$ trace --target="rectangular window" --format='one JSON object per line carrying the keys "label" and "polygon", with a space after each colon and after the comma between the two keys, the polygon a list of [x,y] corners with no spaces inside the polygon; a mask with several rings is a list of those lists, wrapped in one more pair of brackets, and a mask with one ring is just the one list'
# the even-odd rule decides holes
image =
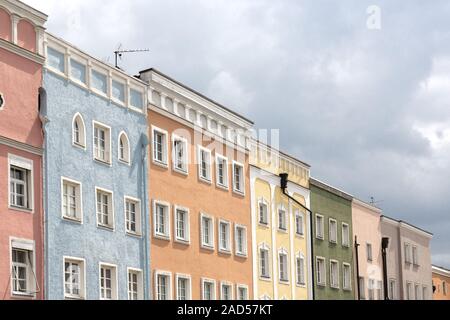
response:
{"label": "rectangular window", "polygon": [[11,280],[11,286],[13,295],[26,295],[30,296],[34,295],[36,284],[36,280],[34,262],[34,243],[30,241],[25,242],[21,240],[11,240],[11,257],[12,261]]}
{"label": "rectangular window", "polygon": [[214,226],[212,217],[204,215],[201,215],[201,231],[202,247],[210,249],[214,249],[214,233],[213,226]]}
{"label": "rectangular window", "polygon": [[170,239],[170,225],[169,209],[170,211],[169,204],[157,201],[154,201],[154,213],[153,218],[154,232],[154,236],[160,238],[166,239]]}
{"label": "rectangular window", "polygon": [[188,209],[186,209],[179,207],[175,207],[175,216],[176,234],[176,238],[174,238],[178,241],[181,241],[187,243],[190,241],[189,218],[189,213]]}
{"label": "rectangular window", "polygon": [[64,282],[65,298],[74,299],[84,299],[85,297],[84,285],[85,281],[85,269],[84,260],[80,259],[64,258]]}
{"label": "rectangular window", "polygon": [[166,273],[161,273],[157,272],[156,275],[156,299],[159,300],[170,300],[171,298],[171,294],[170,290],[171,286],[170,281],[171,283],[171,278],[170,274]]}
{"label": "rectangular window", "polygon": [[412,262],[411,255],[411,246],[407,243],[405,243],[404,246],[405,263],[410,263]]}
{"label": "rectangular window", "polygon": [[203,300],[215,300],[215,281],[212,280],[202,279],[202,286]]}
{"label": "rectangular window", "polygon": [[13,155],[8,154],[9,170],[9,205],[14,208],[29,210],[33,210],[33,161]]}
{"label": "rectangular window", "polygon": [[244,169],[243,165],[233,161],[233,190],[236,192],[240,193],[244,193]]}
{"label": "rectangular window", "polygon": [[284,231],[285,231],[287,230],[286,219],[287,221],[286,212],[283,208],[279,208],[278,211],[278,229]]}
{"label": "rectangular window", "polygon": [[422,298],[423,300],[427,300],[429,299],[428,297],[428,293],[427,286],[423,286],[422,289]]}
{"label": "rectangular window", "polygon": [[377,299],[380,300],[384,300],[383,297],[383,285],[382,281],[377,281]]}
{"label": "rectangular window", "polygon": [[50,47],[47,47],[47,65],[53,69],[57,70],[58,72],[63,73],[65,72],[65,58],[64,53],[57,51],[57,50]]}
{"label": "rectangular window", "polygon": [[364,300],[365,299],[366,299],[365,282],[365,278],[363,277],[359,277],[358,282],[359,280],[359,285],[360,299]]}
{"label": "rectangular window", "polygon": [[370,243],[366,243],[366,249],[367,259],[368,261],[372,261],[372,244]]}
{"label": "rectangular window", "polygon": [[222,186],[220,187],[228,188],[228,162],[227,158],[221,155],[217,154],[216,155],[216,176],[217,182],[216,180],[217,185]]}
{"label": "rectangular window", "polygon": [[412,283],[408,282],[407,281],[406,288],[406,297],[407,299],[405,300],[413,300],[413,290]]}
{"label": "rectangular window", "polygon": [[316,229],[316,238],[320,239],[324,239],[324,219],[322,215],[320,215],[316,214],[316,221],[315,225]]}
{"label": "rectangular window", "polygon": [[62,213],[63,217],[72,220],[81,221],[82,217],[81,194],[81,184],[75,181],[63,178],[62,181]]}
{"label": "rectangular window", "polygon": [[153,128],[152,133],[153,131],[153,160],[156,164],[160,164],[166,166],[167,166],[167,132],[163,130],[157,128]]}
{"label": "rectangular window", "polygon": [[176,284],[177,300],[190,300],[191,291],[190,286],[191,288],[191,280],[189,276],[181,275],[176,275]]}
{"label": "rectangular window", "polygon": [[297,284],[300,285],[305,285],[305,260],[303,256],[301,255],[299,255],[296,259],[296,268]]}
{"label": "rectangular window", "polygon": [[131,106],[136,108],[142,110],[144,106],[144,102],[143,95],[140,91],[134,89],[130,89],[130,104]]}
{"label": "rectangular window", "polygon": [[349,225],[345,223],[342,223],[342,245],[346,247],[349,247],[350,245],[350,236]]}
{"label": "rectangular window", "polygon": [[412,246],[412,261],[415,266],[418,266],[419,265],[418,248],[416,246]]}
{"label": "rectangular window", "polygon": [[260,248],[259,253],[259,254],[260,276],[263,278],[270,278],[269,265],[269,249],[265,248]]}
{"label": "rectangular window", "polygon": [[106,75],[102,73],[92,69],[91,72],[91,86],[96,90],[104,94],[108,93],[107,92],[107,77]]}
{"label": "rectangular window", "polygon": [[70,77],[75,80],[83,84],[86,84],[86,65],[83,64],[71,58],[70,61]]}
{"label": "rectangular window", "polygon": [[230,223],[228,222],[219,220],[219,250],[222,251],[229,252],[231,251],[230,246]]}
{"label": "rectangular window", "polygon": [[337,221],[333,219],[329,219],[329,241],[333,243],[337,243]]}
{"label": "rectangular window", "polygon": [[325,263],[325,259],[320,257],[316,257],[316,264],[317,280],[317,284],[321,286],[325,286],[326,284],[326,276]]}
{"label": "rectangular window", "polygon": [[258,203],[259,213],[259,223],[264,225],[268,225],[268,207],[266,203],[262,201]]}
{"label": "rectangular window", "polygon": [[232,294],[233,290],[232,288],[232,284],[226,283],[221,283],[221,300],[231,300],[233,299]]}
{"label": "rectangular window", "polygon": [[117,270],[116,266],[108,265],[100,265],[100,300],[117,300],[117,274],[116,270]]}
{"label": "rectangular window", "polygon": [[351,268],[350,264],[344,263],[343,264],[343,289],[346,290],[351,290]]}
{"label": "rectangular window", "polygon": [[339,265],[337,261],[331,260],[330,261],[330,286],[333,288],[339,288]]}
{"label": "rectangular window", "polygon": [[368,299],[370,300],[374,300],[375,298],[375,280],[369,278],[368,281]]}
{"label": "rectangular window", "polygon": [[299,212],[297,211],[295,214],[295,220],[296,234],[299,235],[303,236],[304,234],[304,224],[303,215]]}
{"label": "rectangular window", "polygon": [[235,247],[236,255],[242,256],[246,256],[247,254],[247,238],[246,227],[240,225],[236,225],[235,228]]}
{"label": "rectangular window", "polygon": [[143,298],[143,289],[142,272],[141,270],[133,269],[128,269],[128,300],[142,300]]}
{"label": "rectangular window", "polygon": [[237,300],[242,300],[240,301],[247,300],[248,300],[248,287],[244,285],[237,285]]}
{"label": "rectangular window", "polygon": [[389,296],[390,300],[395,300],[397,299],[396,290],[396,281],[394,279],[390,279],[389,282]]}
{"label": "rectangular window", "polygon": [[113,194],[109,191],[96,188],[96,197],[97,225],[100,226],[110,228],[114,228],[114,224],[113,201]]}
{"label": "rectangular window", "polygon": [[288,263],[287,254],[285,253],[279,253],[279,277],[280,281],[284,282],[289,281],[288,274]]}
{"label": "rectangular window", "polygon": [[174,170],[184,173],[187,173],[188,169],[188,160],[187,151],[188,149],[186,140],[178,137],[173,137],[173,166]]}
{"label": "rectangular window", "polygon": [[125,197],[125,209],[126,227],[126,231],[131,234],[140,235],[141,233],[141,217],[140,202],[138,199],[128,198],[130,197]]}
{"label": "rectangular window", "polygon": [[199,178],[208,182],[212,181],[211,180],[211,151],[209,151],[209,150],[199,146],[198,149],[198,164]]}
{"label": "rectangular window", "polygon": [[122,83],[115,80],[112,80],[112,91],[111,89],[112,98],[117,101],[121,103],[124,103],[125,101],[125,85]]}
{"label": "rectangular window", "polygon": [[109,127],[102,125],[98,123],[94,122],[94,159],[103,162],[110,164],[111,162],[111,131]]}
{"label": "rectangular window", "polygon": [[421,289],[419,285],[420,284],[415,284],[415,300],[421,300]]}

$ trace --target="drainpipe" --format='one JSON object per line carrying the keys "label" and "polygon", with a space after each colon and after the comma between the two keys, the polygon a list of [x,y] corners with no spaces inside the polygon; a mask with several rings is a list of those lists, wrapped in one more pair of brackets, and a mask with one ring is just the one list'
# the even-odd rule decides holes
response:
{"label": "drainpipe", "polygon": [[310,214],[310,229],[311,251],[311,276],[312,274],[311,280],[312,296],[312,300],[315,300],[315,290],[314,283],[315,279],[314,274],[314,264],[313,243],[314,239],[313,238],[313,214],[311,210],[309,209],[304,205],[288,194],[286,190],[287,189],[288,175],[287,173],[281,173],[280,175],[279,173],[280,179],[280,186],[282,190],[283,194],[296,203],[304,209],[308,211]]}
{"label": "drainpipe", "polygon": [[355,240],[354,244],[355,248],[356,269],[357,283],[357,300],[361,300],[360,293],[360,283],[359,278],[360,280],[359,263],[359,248],[360,244],[357,241],[357,236],[355,236]]}
{"label": "drainpipe", "polygon": [[143,215],[144,221],[142,230],[144,234],[143,236],[144,244],[144,279],[145,283],[144,294],[144,300],[151,300],[150,279],[150,251],[149,236],[148,227],[149,229],[148,220],[148,211],[147,213],[148,205],[148,200],[147,183],[148,179],[147,174],[147,156],[146,158],[147,153],[148,139],[146,135],[142,134],[141,138],[142,144],[142,154],[141,154],[143,181],[143,200],[141,204]]}
{"label": "drainpipe", "polygon": [[387,268],[387,260],[386,256],[387,250],[389,243],[389,238],[385,237],[383,237],[382,240],[382,252],[383,272],[383,276],[384,294],[384,298],[385,300],[389,300],[388,289]]}

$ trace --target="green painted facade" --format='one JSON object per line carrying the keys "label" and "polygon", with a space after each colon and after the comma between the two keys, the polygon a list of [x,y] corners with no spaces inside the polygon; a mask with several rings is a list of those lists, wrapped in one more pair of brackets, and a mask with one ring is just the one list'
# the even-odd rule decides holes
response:
{"label": "green painted facade", "polygon": [[[313,224],[314,235],[313,240],[314,270],[314,288],[316,300],[353,300],[355,287],[354,278],[354,269],[352,243],[352,198],[351,196],[311,178],[310,186],[311,196],[311,209],[314,215]],[[330,260],[337,260],[339,267],[339,288],[331,287],[330,280]],[[317,262],[316,257],[321,257],[325,258],[326,281],[325,285],[319,285],[317,279]],[[343,263],[350,263],[351,273],[351,289],[343,290]],[[329,218],[337,220],[337,239],[336,243],[330,242],[329,231]],[[322,215],[324,219],[323,239],[318,238],[316,232],[316,214]],[[342,223],[349,224],[349,246],[342,245]]]}

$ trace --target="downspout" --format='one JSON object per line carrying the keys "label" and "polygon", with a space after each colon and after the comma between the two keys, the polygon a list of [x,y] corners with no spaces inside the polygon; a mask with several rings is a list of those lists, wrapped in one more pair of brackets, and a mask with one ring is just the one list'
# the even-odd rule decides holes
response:
{"label": "downspout", "polygon": [[389,238],[383,236],[381,246],[382,244],[382,252],[383,272],[383,276],[384,294],[384,298],[385,300],[389,300],[388,288],[387,269],[387,260],[386,255],[389,242]]}
{"label": "downspout", "polygon": [[357,279],[356,284],[357,282],[357,300],[361,300],[360,285],[360,281],[359,262],[359,249],[358,249],[360,245],[357,241],[357,236],[355,236],[355,240],[354,244],[355,248],[356,269],[356,273]]}
{"label": "downspout", "polygon": [[304,209],[310,213],[310,236],[311,244],[310,248],[311,250],[311,276],[312,300],[315,300],[315,290],[314,285],[315,281],[314,272],[314,264],[313,243],[314,239],[313,238],[313,214],[311,210],[291,196],[286,192],[288,179],[288,174],[286,173],[281,173],[280,175],[279,173],[280,179],[280,186],[282,190],[283,194],[296,203]]}
{"label": "downspout", "polygon": [[149,274],[150,266],[150,251],[148,225],[148,211],[147,213],[148,206],[148,202],[147,183],[148,179],[147,174],[147,156],[146,158],[147,153],[148,139],[144,133],[141,137],[142,145],[142,156],[141,154],[143,181],[143,200],[141,204],[144,219],[143,228],[142,228],[144,235],[143,239],[144,241],[144,277],[145,281],[144,296],[144,300],[150,300],[150,278]]}

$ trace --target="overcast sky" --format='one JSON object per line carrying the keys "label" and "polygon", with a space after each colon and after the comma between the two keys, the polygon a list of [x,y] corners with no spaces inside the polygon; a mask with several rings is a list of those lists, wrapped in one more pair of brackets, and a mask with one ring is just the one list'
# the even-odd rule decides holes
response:
{"label": "overcast sky", "polygon": [[[149,48],[151,52],[124,56],[121,66],[132,74],[149,67],[154,67],[254,120],[257,128],[281,128],[281,145],[283,150],[312,165],[312,175],[367,201],[373,196],[386,215],[405,220],[434,233],[432,244],[432,258],[434,263],[450,268],[450,2],[446,0],[420,1],[379,0],[329,1],[217,0],[189,1],[110,0],[106,2],[102,0],[24,0],[49,15],[48,31],[67,40],[96,57],[114,63],[113,51],[121,44],[124,49]],[[381,29],[374,29],[376,21],[367,27],[369,5],[377,5],[381,11]]]}

